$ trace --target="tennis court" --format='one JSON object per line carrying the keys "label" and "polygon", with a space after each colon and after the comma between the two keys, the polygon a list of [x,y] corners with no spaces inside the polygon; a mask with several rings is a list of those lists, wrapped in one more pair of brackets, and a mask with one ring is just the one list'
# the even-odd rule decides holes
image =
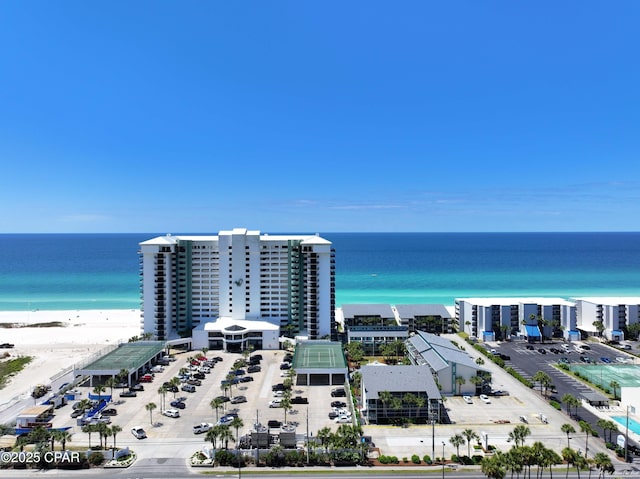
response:
{"label": "tennis court", "polygon": [[337,343],[310,343],[301,343],[297,345],[296,351],[293,360],[293,366],[295,370],[313,368],[342,368],[346,367],[346,361],[342,349],[341,344]]}
{"label": "tennis court", "polygon": [[570,370],[575,373],[578,373],[594,384],[601,386],[605,390],[611,390],[611,381],[615,381],[622,387],[636,387],[640,386],[640,367],[635,365],[627,364],[600,364],[592,365],[570,364]]}

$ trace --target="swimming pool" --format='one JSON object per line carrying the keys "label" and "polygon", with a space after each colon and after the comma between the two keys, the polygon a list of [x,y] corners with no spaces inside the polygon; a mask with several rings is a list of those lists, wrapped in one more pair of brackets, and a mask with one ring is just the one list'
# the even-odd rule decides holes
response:
{"label": "swimming pool", "polygon": [[[638,435],[640,435],[640,425],[637,421],[632,418],[629,418],[629,430]],[[611,418],[622,426],[623,430],[622,429],[622,433],[626,427],[626,416],[612,416]]]}

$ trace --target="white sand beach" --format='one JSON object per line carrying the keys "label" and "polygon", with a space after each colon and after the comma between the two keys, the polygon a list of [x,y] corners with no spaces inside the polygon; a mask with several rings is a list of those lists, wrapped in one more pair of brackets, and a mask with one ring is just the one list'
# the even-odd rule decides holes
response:
{"label": "white sand beach", "polygon": [[[48,384],[59,374],[109,348],[126,341],[133,336],[140,335],[140,310],[88,310],[11,312],[6,311],[0,312],[0,343],[11,343],[16,346],[11,349],[0,349],[0,354],[9,353],[10,357],[33,356],[33,360],[22,372],[10,379],[8,383],[0,392],[0,410],[20,397],[30,394],[33,387],[38,384]],[[43,328],[43,324],[59,322],[57,326]],[[9,323],[14,327],[5,327]]]}

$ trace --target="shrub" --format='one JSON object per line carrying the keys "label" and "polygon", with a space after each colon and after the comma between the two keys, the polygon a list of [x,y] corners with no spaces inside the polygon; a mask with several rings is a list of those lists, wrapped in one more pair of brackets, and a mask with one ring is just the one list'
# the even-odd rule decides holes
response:
{"label": "shrub", "polygon": [[424,462],[429,465],[433,464],[432,463],[432,461],[429,455],[424,455],[423,458],[423,462]]}
{"label": "shrub", "polygon": [[235,457],[233,453],[223,449],[216,452],[215,459],[216,463],[222,466],[228,466],[232,465]]}
{"label": "shrub", "polygon": [[477,465],[482,463],[483,457],[482,455],[473,455],[471,459],[472,459],[473,463]]}
{"label": "shrub", "polygon": [[420,458],[417,454],[413,454],[411,458],[411,461],[415,464],[420,464],[421,462]]}
{"label": "shrub", "polygon": [[453,462],[457,462],[455,463],[459,462],[459,458],[457,454],[452,454],[451,457],[451,461]]}
{"label": "shrub", "polygon": [[551,400],[553,401],[550,401],[550,405],[556,409],[557,410],[561,410],[561,404],[559,402],[555,401]]}
{"label": "shrub", "polygon": [[403,463],[406,463],[404,464],[408,463],[408,459],[407,457],[403,457]]}
{"label": "shrub", "polygon": [[101,465],[104,461],[104,455],[100,452],[91,452],[88,457],[88,462],[93,466],[97,466]]}

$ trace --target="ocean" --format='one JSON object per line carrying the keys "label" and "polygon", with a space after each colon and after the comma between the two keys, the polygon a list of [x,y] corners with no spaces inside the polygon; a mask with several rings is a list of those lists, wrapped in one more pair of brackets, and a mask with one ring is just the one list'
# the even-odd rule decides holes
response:
{"label": "ocean", "polygon": [[[386,303],[390,304],[433,303],[452,305],[457,297],[479,297],[548,296],[568,298],[583,296],[640,296],[640,233],[320,233],[333,243],[336,250],[336,305],[352,303]],[[159,234],[0,234],[0,310],[135,309],[140,307],[138,243]]]}

